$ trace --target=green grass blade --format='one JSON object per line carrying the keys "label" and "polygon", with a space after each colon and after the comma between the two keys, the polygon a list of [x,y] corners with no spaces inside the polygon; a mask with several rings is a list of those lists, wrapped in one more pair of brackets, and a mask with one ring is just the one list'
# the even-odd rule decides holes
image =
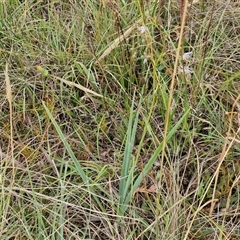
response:
{"label": "green grass blade", "polygon": [[[161,142],[161,143],[152,156],[142,171],[137,178],[132,188],[129,192],[129,193],[126,197],[123,208],[126,210],[127,206],[129,203],[133,195],[136,190],[140,185],[142,182],[144,178],[148,173],[152,167],[157,158],[161,152],[162,150],[163,142]],[[191,109],[188,109],[181,118],[171,130],[169,133],[168,133],[166,142],[168,142],[175,133],[176,131],[184,120],[185,118],[188,114],[190,110]]]}
{"label": "green grass blade", "polygon": [[130,162],[134,144],[133,139],[133,135],[132,137],[133,131],[133,127],[134,109],[134,105],[135,95],[134,95],[131,108],[130,111],[130,113],[128,125],[126,142],[125,146],[124,155],[121,172],[121,176],[119,192],[120,198],[120,204],[122,204],[125,198],[127,176],[129,171]]}
{"label": "green grass blade", "polygon": [[[139,116],[140,112],[140,106],[136,112],[136,116],[134,118],[134,109],[135,95],[134,95],[131,108],[130,110],[130,114],[127,132],[127,136],[125,148],[124,156],[121,175],[120,186],[119,192],[120,198],[120,203],[121,207],[122,205],[125,201],[126,197],[128,194],[130,185],[133,184],[135,166],[134,166],[130,164],[132,160],[132,153],[135,140],[138,123]],[[142,98],[140,101],[139,105],[141,105]]]}
{"label": "green grass blade", "polygon": [[129,186],[133,181],[131,180],[132,178],[132,174],[130,174],[131,162],[132,153],[136,134],[138,124],[138,120],[140,112],[140,108],[138,108],[135,118],[134,115],[134,109],[135,95],[134,95],[131,108],[130,111],[129,121],[128,123],[127,136],[125,148],[123,161],[121,175],[120,186],[119,190],[120,200],[120,204],[123,204],[128,192]]}
{"label": "green grass blade", "polygon": [[51,113],[43,101],[43,105],[46,111],[48,116],[52,122],[55,128],[67,151],[74,163],[77,171],[85,184],[89,183],[89,179],[88,177],[83,170],[80,164],[71,148],[64,135],[58,124]]}

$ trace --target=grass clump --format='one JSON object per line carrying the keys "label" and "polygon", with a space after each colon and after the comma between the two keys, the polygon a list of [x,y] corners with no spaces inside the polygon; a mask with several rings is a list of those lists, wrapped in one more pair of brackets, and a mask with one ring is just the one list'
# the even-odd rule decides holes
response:
{"label": "grass clump", "polygon": [[232,1],[226,3],[222,1],[151,1],[144,3],[138,0],[126,1],[21,1],[13,0],[0,3],[1,25],[0,60],[3,82],[0,92],[0,154],[1,160],[0,239],[211,239],[236,239],[240,238],[239,219],[239,140],[239,88],[239,54],[240,50],[239,27],[239,3]]}

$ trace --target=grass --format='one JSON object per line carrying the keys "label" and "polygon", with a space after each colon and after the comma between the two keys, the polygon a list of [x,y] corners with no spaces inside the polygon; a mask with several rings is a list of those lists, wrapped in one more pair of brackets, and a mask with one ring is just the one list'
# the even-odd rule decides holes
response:
{"label": "grass", "polygon": [[[239,216],[240,205],[239,186],[240,172],[239,121],[240,107],[239,103],[240,75],[239,3],[232,1],[193,1],[184,5],[178,4],[174,1],[58,1],[22,1],[13,0],[0,2],[0,49],[1,53],[0,64],[3,83],[0,89],[0,152],[1,162],[0,180],[1,184],[0,205],[0,239],[167,239],[228,239],[240,239]],[[191,52],[190,58],[183,57],[186,52]]]}

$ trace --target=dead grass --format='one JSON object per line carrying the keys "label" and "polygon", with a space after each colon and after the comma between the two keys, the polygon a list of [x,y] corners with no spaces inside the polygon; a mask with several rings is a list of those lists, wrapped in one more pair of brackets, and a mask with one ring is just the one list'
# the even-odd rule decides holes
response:
{"label": "dead grass", "polygon": [[[180,13],[181,6],[174,1],[119,1],[112,4],[108,1],[93,2],[79,1],[43,1],[6,1],[1,3],[0,60],[3,83],[0,89],[0,179],[1,183],[0,212],[0,239],[200,239],[240,239],[239,220],[239,181],[240,171],[239,122],[240,34],[239,30],[240,12],[237,1],[191,1],[187,9],[186,23],[181,36]],[[182,57],[185,52],[191,52],[193,56],[188,59]],[[158,7],[160,3],[165,7],[160,11]],[[188,69],[181,74],[179,69]]]}

